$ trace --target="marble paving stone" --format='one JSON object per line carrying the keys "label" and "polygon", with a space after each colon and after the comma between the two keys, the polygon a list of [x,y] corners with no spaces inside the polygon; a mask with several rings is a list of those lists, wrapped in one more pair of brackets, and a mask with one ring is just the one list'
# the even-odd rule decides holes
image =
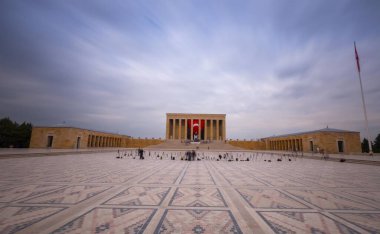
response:
{"label": "marble paving stone", "polygon": [[332,213],[335,215],[351,223],[353,223],[372,233],[380,233],[380,213]]}
{"label": "marble paving stone", "polygon": [[251,177],[243,177],[236,175],[237,176],[232,176],[226,177],[225,175],[225,178],[231,185],[236,186],[261,186],[265,185],[264,183],[260,182],[257,180]]}
{"label": "marble paving stone", "polygon": [[198,234],[205,233],[219,234],[224,233],[232,233],[237,234],[242,233],[239,227],[230,211],[208,210],[191,209],[187,210],[178,210],[170,209],[166,210],[160,221],[155,233],[194,233]]}
{"label": "marble paving stone", "polygon": [[327,187],[361,187],[363,186],[359,183],[356,183],[351,181],[343,180],[333,180],[330,178],[322,178],[318,180],[314,180],[314,183],[316,183],[322,186]]}
{"label": "marble paving stone", "polygon": [[215,188],[195,187],[191,188],[177,188],[171,200],[169,205],[172,206],[196,207],[223,207],[227,206],[219,190]]}
{"label": "marble paving stone", "polygon": [[0,191],[6,189],[19,186],[16,182],[16,185],[15,183],[11,183],[8,181],[3,183],[2,181],[0,184]]}
{"label": "marble paving stone", "polygon": [[286,190],[295,196],[316,206],[322,209],[330,209],[353,210],[372,210],[376,209],[371,206],[364,204],[342,196],[337,195],[321,190]]}
{"label": "marble paving stone", "polygon": [[180,184],[193,185],[214,185],[215,183],[212,178],[208,175],[202,176],[195,175],[191,175],[187,174],[187,176],[186,174],[182,180],[181,180]]}
{"label": "marble paving stone", "polygon": [[116,205],[137,206],[157,206],[161,204],[163,200],[166,196],[170,188],[168,187],[142,187],[136,186],[138,187],[132,187],[125,190],[103,204],[112,205]]}
{"label": "marble paving stone", "polygon": [[51,233],[54,234],[70,234],[93,233],[137,233],[135,234],[143,233],[146,227],[150,221],[156,210],[154,209],[141,209],[119,208],[95,208],[75,219],[64,225]]}
{"label": "marble paving stone", "polygon": [[5,188],[0,189],[0,202],[7,202],[14,201],[19,199],[26,198],[34,196],[48,192],[53,190],[56,189],[62,188],[64,186],[54,185],[32,185],[28,184],[30,185],[19,186],[17,187]]}
{"label": "marble paving stone", "polygon": [[379,204],[380,207],[380,190],[373,191],[369,189],[365,189],[367,190],[348,190],[344,191],[346,192],[353,195],[370,200]]}
{"label": "marble paving stone", "polygon": [[85,182],[94,183],[123,183],[127,181],[133,177],[134,177],[135,174],[131,173],[132,174],[116,174],[104,176],[99,178],[100,177],[93,179],[88,180]]}
{"label": "marble paving stone", "polygon": [[[163,233],[254,233],[259,229],[263,233],[269,233],[273,230],[278,233],[354,233],[367,231],[378,234],[378,224],[380,209],[380,170],[377,166],[334,162],[298,158],[292,161],[268,162],[273,156],[263,153],[247,162],[234,162],[205,160],[193,161],[169,160],[170,154],[179,155],[184,152],[159,150],[152,150],[145,160],[128,158],[116,159],[117,152],[105,153],[78,154],[49,157],[29,157],[14,159],[2,159],[0,165],[0,233],[8,233],[18,229],[23,233],[47,234],[52,232],[61,233],[152,233],[155,231]],[[208,159],[226,152],[210,151],[199,152]],[[166,155],[162,160],[156,157],[157,153]],[[229,152],[235,156],[242,152]],[[128,155],[135,152],[127,150]]]}
{"label": "marble paving stone", "polygon": [[97,186],[84,185],[82,186],[72,186],[65,188],[60,189],[34,198],[24,201],[22,203],[45,204],[76,204],[92,197],[110,188],[111,187]]}
{"label": "marble paving stone", "polygon": [[267,178],[262,178],[262,180],[274,186],[285,187],[289,186],[290,187],[304,187],[305,185],[306,184],[299,183],[295,181],[281,177],[270,177],[272,178],[265,177]]}
{"label": "marble paving stone", "polygon": [[27,227],[44,219],[61,211],[66,208],[58,207],[52,207],[30,206],[19,207],[15,206],[10,206],[6,207],[0,208],[0,233],[5,234],[15,233]]}
{"label": "marble paving stone", "polygon": [[147,178],[140,182],[142,184],[173,184],[176,180],[178,176],[164,175],[155,175]]}
{"label": "marble paving stone", "polygon": [[285,194],[273,189],[236,189],[240,194],[252,207],[257,208],[267,208],[284,209],[291,208],[301,209],[305,209],[310,208],[299,202]]}
{"label": "marble paving stone", "polygon": [[261,217],[265,220],[275,233],[315,233],[344,234],[348,233],[353,234],[359,234],[359,232],[320,213],[302,212],[291,212],[282,211],[278,212],[258,212]]}

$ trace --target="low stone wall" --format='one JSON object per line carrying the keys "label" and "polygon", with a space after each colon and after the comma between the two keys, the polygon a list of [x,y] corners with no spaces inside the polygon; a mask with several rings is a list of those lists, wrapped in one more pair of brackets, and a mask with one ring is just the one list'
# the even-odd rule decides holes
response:
{"label": "low stone wall", "polygon": [[149,139],[145,138],[145,139],[134,138],[130,138],[125,141],[125,147],[130,148],[143,148],[148,146],[160,144],[164,142],[163,140],[159,139]]}
{"label": "low stone wall", "polygon": [[266,150],[266,145],[264,141],[254,141],[248,140],[250,141],[242,140],[232,140],[228,141],[228,143],[233,146],[239,147],[244,149],[255,150]]}

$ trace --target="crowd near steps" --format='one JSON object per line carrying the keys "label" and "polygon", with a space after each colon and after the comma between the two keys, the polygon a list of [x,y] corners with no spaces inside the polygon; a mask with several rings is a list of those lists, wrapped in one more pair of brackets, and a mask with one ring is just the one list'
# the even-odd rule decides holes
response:
{"label": "crowd near steps", "polygon": [[241,148],[233,146],[229,144],[225,141],[201,141],[197,142],[174,140],[166,140],[164,143],[156,145],[145,147],[147,149],[181,149],[190,150],[194,149],[205,150],[245,150]]}

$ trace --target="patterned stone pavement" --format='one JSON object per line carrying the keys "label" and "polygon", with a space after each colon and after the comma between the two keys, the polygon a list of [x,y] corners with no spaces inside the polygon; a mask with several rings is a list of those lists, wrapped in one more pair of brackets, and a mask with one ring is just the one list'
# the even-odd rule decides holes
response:
{"label": "patterned stone pavement", "polygon": [[[0,233],[174,233],[380,233],[380,168],[375,166],[333,162],[300,158],[279,161],[272,155],[249,153],[241,157],[250,161],[216,161],[217,156],[223,152],[202,151],[199,155],[204,160],[191,162],[179,160],[185,152],[177,151],[156,151],[147,152],[146,160],[139,160],[130,156],[116,160],[116,153],[106,153],[6,159],[0,160]],[[177,160],[170,160],[170,156],[174,156]],[[229,156],[233,157],[234,153],[230,151]],[[136,154],[128,151],[127,155]]]}

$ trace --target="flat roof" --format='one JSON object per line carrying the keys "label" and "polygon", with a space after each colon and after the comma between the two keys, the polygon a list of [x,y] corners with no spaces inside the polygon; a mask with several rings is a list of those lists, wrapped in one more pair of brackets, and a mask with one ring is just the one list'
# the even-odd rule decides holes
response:
{"label": "flat roof", "polygon": [[212,116],[226,116],[226,114],[214,114],[198,113],[166,113],[166,115],[197,115]]}
{"label": "flat roof", "polygon": [[326,127],[326,128],[315,130],[302,132],[287,134],[277,135],[263,138],[263,139],[270,138],[284,137],[298,135],[310,134],[324,132],[344,133],[360,133],[356,131],[343,130],[341,129],[330,128]]}
{"label": "flat roof", "polygon": [[110,132],[96,130],[88,129],[72,126],[66,126],[60,125],[62,126],[33,126],[33,128],[68,128],[82,130],[90,131],[95,132],[107,134],[119,135],[120,136],[129,137],[131,136],[123,134]]}

